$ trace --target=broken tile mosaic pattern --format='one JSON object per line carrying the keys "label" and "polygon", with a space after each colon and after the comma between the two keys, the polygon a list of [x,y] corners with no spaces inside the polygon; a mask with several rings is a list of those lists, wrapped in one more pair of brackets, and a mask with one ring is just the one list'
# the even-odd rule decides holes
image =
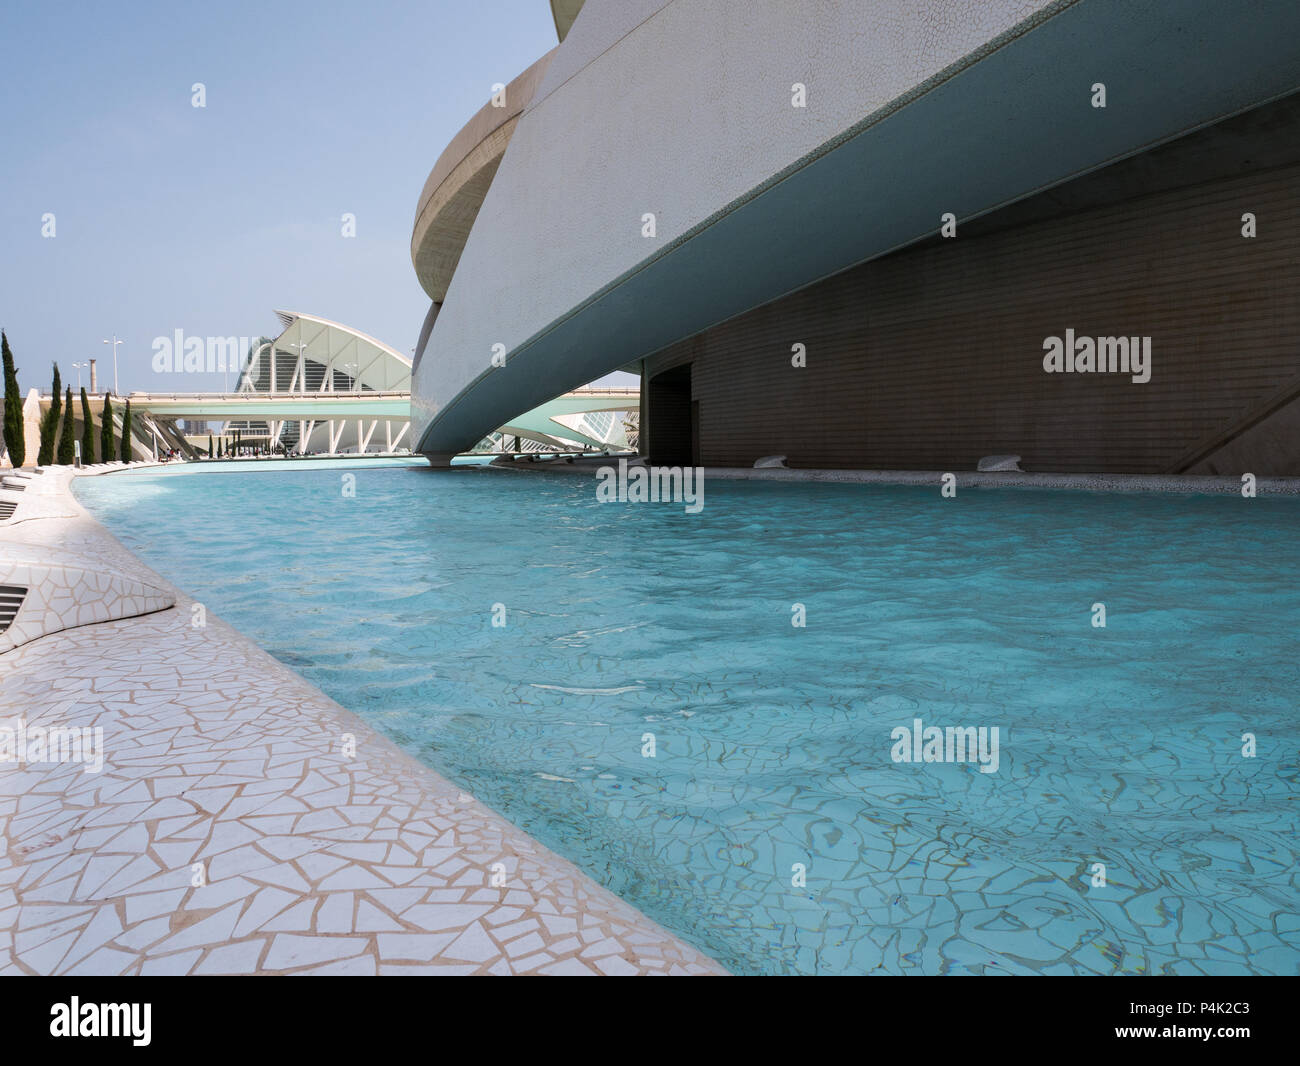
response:
{"label": "broken tile mosaic pattern", "polygon": [[[933,487],[708,483],[703,512],[688,516],[679,505],[598,505],[593,478],[541,478],[507,471],[388,469],[359,473],[355,498],[342,498],[336,470],[241,476],[205,473],[89,480],[82,493],[98,515],[156,566],[396,742],[736,972],[1107,973],[1294,973],[1300,964],[1294,767],[1300,584],[1294,541],[1297,499],[965,490],[948,501]],[[1002,756],[996,774],[970,764],[894,764],[890,733],[920,717],[926,725],[1000,727]],[[241,521],[164,539],[198,503]],[[1108,606],[1107,628],[1091,626],[1096,601]],[[1245,732],[1258,737],[1257,757],[1242,757]],[[791,626],[793,603],[806,606],[806,628]],[[1106,864],[1106,888],[1091,884],[1096,862]],[[791,884],[795,863],[807,866],[807,886]],[[644,734],[655,734],[656,757],[643,757]]]}
{"label": "broken tile mosaic pattern", "polygon": [[[189,599],[177,593],[178,607],[140,617],[88,625],[42,637],[1,655],[0,719],[21,717],[30,724],[103,729],[106,765],[97,775],[76,764],[5,763],[0,774],[0,974],[475,974],[677,974],[721,972],[715,963],[662,929],[452,784],[417,763],[209,613],[204,627],[195,628]],[[87,516],[21,522],[0,532],[4,541],[95,558],[106,569],[163,585]]]}

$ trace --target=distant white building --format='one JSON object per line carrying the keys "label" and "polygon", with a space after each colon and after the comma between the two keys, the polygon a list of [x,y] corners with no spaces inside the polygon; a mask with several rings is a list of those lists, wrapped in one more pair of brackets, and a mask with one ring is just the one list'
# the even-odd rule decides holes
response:
{"label": "distant white building", "polygon": [[[276,339],[260,338],[250,348],[236,386],[236,392],[301,397],[324,393],[409,394],[411,383],[411,360],[372,337],[333,321],[298,312],[276,311],[284,327]],[[226,434],[238,432],[244,440],[263,439],[270,448],[293,454],[381,453],[410,450],[409,418],[371,418],[232,420],[226,425]]]}

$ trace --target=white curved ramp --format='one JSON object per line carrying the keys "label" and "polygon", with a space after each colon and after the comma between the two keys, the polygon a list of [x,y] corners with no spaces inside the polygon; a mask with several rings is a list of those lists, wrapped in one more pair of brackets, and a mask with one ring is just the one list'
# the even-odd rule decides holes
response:
{"label": "white curved ramp", "polygon": [[0,541],[0,653],[38,638],[72,628],[156,612],[175,606],[175,597],[167,591],[105,567],[102,563],[67,552]]}

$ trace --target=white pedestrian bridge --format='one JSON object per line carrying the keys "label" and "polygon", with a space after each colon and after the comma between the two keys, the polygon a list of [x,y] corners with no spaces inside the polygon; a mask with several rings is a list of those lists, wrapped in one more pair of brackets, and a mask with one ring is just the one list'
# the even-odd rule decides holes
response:
{"label": "white pedestrian bridge", "polygon": [[[363,389],[352,391],[272,392],[132,392],[129,397],[134,414],[161,427],[178,421],[220,421],[240,427],[244,439],[267,438],[272,445],[283,444],[287,428],[297,428],[294,440],[321,446],[301,449],[337,454],[343,451],[393,451],[409,448],[410,392]],[[595,387],[572,390],[510,420],[487,439],[499,450],[512,451],[543,449],[599,449],[628,447],[627,414],[639,408],[639,388],[634,387]]]}
{"label": "white pedestrian bridge", "polygon": [[365,390],[356,392],[272,393],[248,392],[132,392],[129,396],[133,411],[144,412],[163,418],[223,420],[316,419],[322,420],[352,418],[405,420],[409,418],[410,391],[383,392]]}

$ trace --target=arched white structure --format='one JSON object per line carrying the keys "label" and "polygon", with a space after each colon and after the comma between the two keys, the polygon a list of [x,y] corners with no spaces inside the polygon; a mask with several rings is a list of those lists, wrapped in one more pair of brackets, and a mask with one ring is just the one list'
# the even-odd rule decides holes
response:
{"label": "arched white structure", "polygon": [[[284,329],[274,340],[264,338],[255,343],[240,374],[235,391],[289,397],[302,397],[323,394],[409,393],[411,382],[411,360],[374,338],[336,322],[308,314],[276,310]],[[232,421],[227,429],[240,431],[244,437],[266,436],[272,449],[282,446],[290,454],[409,451],[409,418],[376,417],[279,419]]]}
{"label": "arched white structure", "polygon": [[629,436],[628,416],[639,415],[640,391],[638,387],[586,387],[566,393],[514,418],[487,437],[476,450],[502,451],[597,450],[625,450],[633,446],[635,431]]}

